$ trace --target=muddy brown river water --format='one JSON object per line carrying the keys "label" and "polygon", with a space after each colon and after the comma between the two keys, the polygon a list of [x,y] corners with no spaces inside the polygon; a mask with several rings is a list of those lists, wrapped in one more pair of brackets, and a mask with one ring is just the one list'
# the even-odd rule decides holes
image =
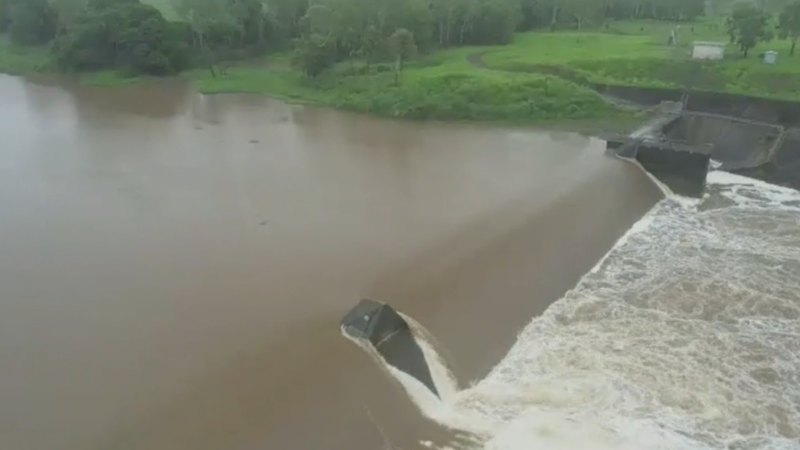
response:
{"label": "muddy brown river water", "polygon": [[638,169],[603,155],[604,143],[577,134],[486,126],[399,122],[281,103],[264,97],[237,95],[203,96],[177,81],[109,89],[32,82],[0,75],[0,448],[13,450],[183,450],[416,448],[421,439],[446,439],[447,432],[425,422],[397,384],[339,333],[338,319],[362,297],[389,302],[427,327],[438,339],[462,385],[483,376],[506,353],[520,328],[577,282],[661,195]]}

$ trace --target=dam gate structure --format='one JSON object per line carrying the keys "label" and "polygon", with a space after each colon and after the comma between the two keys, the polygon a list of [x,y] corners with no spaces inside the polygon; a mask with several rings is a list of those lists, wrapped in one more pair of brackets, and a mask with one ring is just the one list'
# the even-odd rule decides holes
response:
{"label": "dam gate structure", "polygon": [[[626,159],[634,160],[676,194],[692,197],[703,196],[706,175],[709,169],[718,169],[763,180],[775,184],[800,189],[800,104],[794,104],[796,111],[785,102],[770,103],[766,101],[755,102],[750,108],[741,98],[734,98],[734,102],[726,107],[721,99],[714,97],[714,102],[704,102],[686,96],[680,111],[663,113],[634,135],[607,139],[607,149],[613,154]],[[710,106],[708,112],[693,109],[703,105]]]}

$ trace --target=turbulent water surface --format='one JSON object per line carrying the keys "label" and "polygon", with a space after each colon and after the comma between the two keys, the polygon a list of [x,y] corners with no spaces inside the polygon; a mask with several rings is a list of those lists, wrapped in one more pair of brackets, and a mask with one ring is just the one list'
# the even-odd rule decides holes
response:
{"label": "turbulent water surface", "polygon": [[657,204],[578,285],[527,326],[507,356],[477,385],[449,395],[439,403],[406,377],[400,378],[426,414],[469,435],[452,447],[502,449],[800,449],[800,193],[718,171],[710,175],[709,193],[702,201],[668,198]]}

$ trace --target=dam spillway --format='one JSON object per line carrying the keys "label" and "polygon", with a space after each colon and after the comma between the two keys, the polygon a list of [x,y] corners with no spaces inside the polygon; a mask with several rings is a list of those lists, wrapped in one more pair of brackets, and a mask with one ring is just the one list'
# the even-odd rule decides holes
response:
{"label": "dam spillway", "polygon": [[655,119],[637,135],[608,140],[607,147],[612,154],[628,159],[635,160],[648,172],[677,194],[692,197],[701,197],[704,192],[706,175],[710,167],[752,177],[780,185],[800,189],[800,128],[786,127],[779,124],[695,111],[663,115]]}

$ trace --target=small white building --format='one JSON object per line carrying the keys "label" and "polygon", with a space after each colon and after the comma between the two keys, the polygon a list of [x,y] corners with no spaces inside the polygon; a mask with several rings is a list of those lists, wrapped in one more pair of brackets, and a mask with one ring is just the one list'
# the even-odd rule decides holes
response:
{"label": "small white building", "polygon": [[715,60],[720,60],[724,58],[725,49],[727,44],[723,42],[717,42],[697,41],[693,44],[692,59]]}
{"label": "small white building", "polygon": [[777,60],[778,53],[775,51],[766,51],[764,55],[764,62],[767,64],[775,64]]}

